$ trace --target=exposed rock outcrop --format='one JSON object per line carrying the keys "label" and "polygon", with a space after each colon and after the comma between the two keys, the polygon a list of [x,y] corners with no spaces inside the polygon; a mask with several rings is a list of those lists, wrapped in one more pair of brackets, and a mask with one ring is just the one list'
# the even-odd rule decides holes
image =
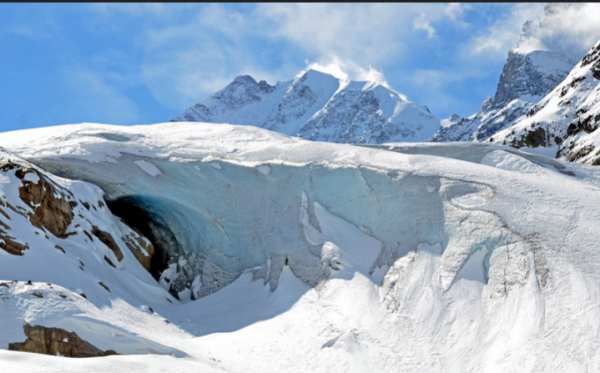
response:
{"label": "exposed rock outcrop", "polygon": [[0,227],[0,248],[11,254],[16,255],[24,255],[25,250],[29,249],[29,247],[26,243],[22,244],[15,241],[15,238],[9,235]]}
{"label": "exposed rock outcrop", "polygon": [[[53,234],[58,237],[65,237],[67,228],[73,219],[73,213],[70,205],[66,199],[64,193],[57,190],[58,188],[51,183],[38,171],[33,168],[11,164],[19,168],[15,172],[15,176],[22,180],[23,185],[19,189],[19,197],[34,211],[28,213],[31,223],[38,228],[44,228]],[[31,177],[25,177],[29,174],[35,175]]]}
{"label": "exposed rock outcrop", "polygon": [[117,353],[112,350],[102,351],[88,342],[81,339],[76,333],[67,331],[59,328],[52,328],[41,326],[32,326],[28,323],[24,323],[23,328],[27,339],[23,342],[10,343],[8,349],[14,351],[30,352],[35,353],[76,358],[93,357],[116,355]]}
{"label": "exposed rock outcrop", "polygon": [[15,207],[7,201],[0,200],[0,214],[7,219],[6,223],[0,221],[0,248],[13,255],[22,255],[30,247],[26,242],[22,242],[7,233],[10,229],[8,222],[11,218],[3,208],[7,208],[20,215],[28,218],[32,225],[38,228],[47,230],[56,236],[62,238],[66,237],[66,231],[73,218],[72,208],[65,193],[57,186],[52,183],[40,172],[32,167],[25,166],[9,160],[0,165],[0,171],[5,172],[14,171],[14,175],[23,182],[18,191],[20,199],[32,210],[29,211],[21,206]]}
{"label": "exposed rock outcrop", "polygon": [[155,253],[154,246],[140,235],[132,233],[128,236],[122,237],[123,240],[139,262],[141,263],[144,268],[150,272],[151,268],[151,263],[152,257]]}
{"label": "exposed rock outcrop", "polygon": [[121,261],[123,258],[123,253],[119,248],[113,237],[107,232],[100,230],[97,226],[93,226],[92,234],[95,236],[110,249],[115,255],[118,261]]}

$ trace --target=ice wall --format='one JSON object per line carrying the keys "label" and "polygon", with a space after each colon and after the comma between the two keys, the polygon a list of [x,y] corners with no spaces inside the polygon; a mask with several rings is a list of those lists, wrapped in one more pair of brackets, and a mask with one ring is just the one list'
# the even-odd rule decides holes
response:
{"label": "ice wall", "polygon": [[[524,241],[506,228],[501,218],[476,208],[494,195],[487,185],[433,176],[419,176],[408,172],[392,171],[363,166],[341,166],[324,162],[296,165],[267,162],[250,166],[214,159],[209,160],[153,159],[123,154],[116,165],[109,162],[91,165],[86,162],[55,163],[46,161],[41,163],[47,168],[66,177],[82,178],[101,186],[114,207],[124,202],[136,205],[148,213],[151,228],[145,232],[157,247],[162,247],[164,262],[156,276],[163,285],[182,298],[196,299],[216,291],[234,280],[245,271],[250,271],[275,289],[283,266],[288,265],[295,275],[312,286],[316,286],[335,272],[328,263],[323,242],[316,243],[307,236],[307,229],[324,230],[315,214],[315,204],[352,225],[358,230],[380,242],[379,254],[367,266],[371,273],[381,267],[388,267],[422,243],[439,244],[448,254],[443,263],[443,285],[448,288],[472,252],[484,249],[486,263],[496,248]],[[106,174],[129,176],[117,182],[106,178]],[[489,279],[487,263],[484,282]],[[117,166],[118,172],[109,172]]]}
{"label": "ice wall", "polygon": [[[556,200],[568,206],[589,193],[587,185],[599,182],[586,171],[557,161],[529,155],[510,148],[488,144],[409,144],[358,146],[311,142],[252,127],[205,123],[168,123],[149,126],[124,127],[86,124],[3,134],[0,143],[54,173],[69,178],[89,181],[101,186],[115,210],[133,226],[152,239],[157,250],[151,271],[163,286],[182,299],[196,299],[221,289],[246,271],[276,289],[282,268],[287,265],[298,278],[314,287],[333,276],[349,276],[352,271],[364,271],[379,285],[390,266],[423,244],[440,247],[440,285],[447,290],[459,276],[480,279],[498,294],[506,294],[514,284],[522,284],[529,271],[529,254],[537,247],[551,247],[535,253],[536,258],[568,235],[568,210],[555,208]],[[338,244],[345,236],[378,243],[365,245],[365,257],[355,256],[340,271],[337,259],[349,249]],[[320,218],[315,209],[340,219],[352,227],[336,233],[331,224],[336,219]],[[536,273],[547,273],[547,269],[536,267]],[[559,226],[547,220],[561,218]]]}

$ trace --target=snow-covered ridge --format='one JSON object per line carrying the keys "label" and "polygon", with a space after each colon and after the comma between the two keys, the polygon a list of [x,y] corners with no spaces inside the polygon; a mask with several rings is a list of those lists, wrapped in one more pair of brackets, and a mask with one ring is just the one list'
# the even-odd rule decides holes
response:
{"label": "snow-covered ridge", "polygon": [[589,51],[562,82],[530,110],[529,114],[510,127],[493,136],[490,141],[507,144],[519,148],[524,147],[562,159],[595,165],[600,164],[600,158],[596,148],[600,143],[597,130],[600,117],[600,106],[597,101],[600,90],[600,41]]}
{"label": "snow-covered ridge", "polygon": [[375,82],[361,82],[340,80],[330,75],[313,70],[309,70],[291,81],[279,82],[272,86],[263,81],[257,83],[251,76],[239,76],[225,88],[174,117],[171,121],[191,121],[251,125],[268,129],[293,136],[299,136],[311,140],[341,143],[378,143],[400,141],[426,141],[439,129],[440,120],[431,114],[427,108],[410,102],[402,95]]}

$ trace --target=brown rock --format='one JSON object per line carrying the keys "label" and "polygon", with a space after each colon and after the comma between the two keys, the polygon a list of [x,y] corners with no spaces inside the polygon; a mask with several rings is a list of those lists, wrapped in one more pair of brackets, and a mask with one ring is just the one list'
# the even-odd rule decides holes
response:
{"label": "brown rock", "polygon": [[[33,213],[28,213],[31,223],[35,226],[39,228],[43,227],[58,237],[63,237],[66,232],[68,226],[73,219],[73,215],[70,204],[63,198],[56,197],[61,195],[53,184],[47,181],[45,177],[39,172],[31,167],[19,168],[14,175],[21,179],[23,184],[19,189],[20,198],[33,209]],[[39,179],[37,183],[24,180],[26,173],[35,173]]]}
{"label": "brown rock", "polygon": [[[150,271],[151,265],[151,259],[155,251],[153,246],[151,243],[147,243],[141,236],[136,234],[132,232],[129,236],[122,237],[124,242],[137,259],[142,265],[146,270]],[[143,254],[147,253],[148,255]]]}
{"label": "brown rock", "polygon": [[531,147],[535,148],[541,146],[543,147],[547,145],[547,139],[546,132],[543,127],[539,127],[534,130],[527,132],[513,145],[518,148],[525,147]]}
{"label": "brown rock", "polygon": [[[11,220],[9,215],[1,208],[0,209],[0,214],[1,214],[6,218],[9,220]],[[6,204],[0,198],[0,206],[2,207],[6,207]]]}
{"label": "brown rock", "polygon": [[115,268],[117,267],[112,263],[112,261],[106,256],[104,256],[104,260],[111,266]]}
{"label": "brown rock", "polygon": [[90,241],[94,242],[94,241],[90,233],[84,230],[84,234],[90,239]]}
{"label": "brown rock", "polygon": [[571,150],[567,155],[567,161],[572,162],[574,162],[588,155],[594,150],[594,146],[592,145],[588,145],[582,147],[578,149]]}
{"label": "brown rock", "polygon": [[123,258],[123,254],[119,248],[117,244],[111,235],[107,232],[103,231],[94,226],[92,228],[92,234],[94,235],[102,242],[113,251],[118,261],[121,261]]}
{"label": "brown rock", "polygon": [[25,250],[29,249],[28,243],[24,245],[14,241],[16,239],[13,237],[8,235],[5,231],[0,228],[0,248],[13,255],[24,255]]}
{"label": "brown rock", "polygon": [[106,289],[109,293],[111,292],[109,288],[104,284],[101,282],[99,282],[99,285]]}
{"label": "brown rock", "polygon": [[112,350],[102,351],[88,342],[81,339],[76,333],[67,331],[59,328],[49,328],[42,326],[31,326],[26,322],[23,327],[27,339],[23,342],[9,343],[8,350],[28,352],[52,355],[56,356],[58,352],[61,356],[78,358],[89,357],[97,357],[117,354]]}

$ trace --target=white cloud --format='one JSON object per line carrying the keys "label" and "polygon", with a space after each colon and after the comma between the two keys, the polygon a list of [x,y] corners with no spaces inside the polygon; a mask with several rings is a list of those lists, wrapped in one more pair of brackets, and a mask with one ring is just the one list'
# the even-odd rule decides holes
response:
{"label": "white cloud", "polygon": [[263,25],[258,27],[263,33],[288,40],[302,48],[317,58],[330,58],[337,55],[340,59],[353,61],[361,66],[378,65],[391,58],[399,58],[406,51],[407,43],[412,39],[418,39],[422,29],[426,31],[429,38],[435,35],[435,23],[459,20],[464,7],[442,4],[274,4],[260,4],[254,14],[258,24]]}
{"label": "white cloud", "polygon": [[465,45],[465,51],[467,55],[474,55],[480,58],[505,59],[509,50],[513,48],[517,42],[523,25],[528,20],[540,20],[543,13],[543,4],[518,4],[512,7],[510,11],[505,13],[500,17],[481,34]]}
{"label": "white cloud", "polygon": [[562,51],[570,54],[577,58],[581,58],[600,38],[600,4],[591,3],[583,4],[551,4],[547,7],[542,4],[517,4],[507,13],[493,24],[481,35],[473,40],[468,47],[472,55],[481,57],[506,58],[507,53],[516,45],[522,32],[522,26],[527,21],[532,21],[524,39],[530,38],[540,46],[545,46],[551,50]]}
{"label": "white cloud", "polygon": [[350,61],[344,61],[335,56],[326,62],[316,62],[310,63],[307,59],[307,67],[299,75],[310,69],[326,73],[343,80],[366,81],[373,81],[389,88],[390,87],[382,71],[380,71],[370,66],[366,69]]}
{"label": "white cloud", "polygon": [[582,57],[600,38],[600,4],[594,3],[586,3],[582,4],[570,4],[566,5],[556,4],[552,4],[546,7],[546,12],[543,22],[543,26],[538,28],[535,32],[535,36],[554,49],[561,50],[572,54],[577,57]]}
{"label": "white cloud", "polygon": [[341,65],[341,61],[335,57],[334,60],[328,63],[323,64],[318,62],[308,63],[309,61],[307,59],[307,68],[299,73],[297,76],[303,75],[307,70],[314,70],[329,74],[339,79],[344,80],[350,80],[349,74],[345,72]]}
{"label": "white cloud", "polygon": [[[407,68],[407,76],[415,69],[415,59],[429,49],[427,58],[457,58],[458,53],[448,50],[447,35],[448,31],[460,34],[474,26],[463,21],[471,5],[452,4],[260,4],[248,11],[235,6],[213,4],[198,6],[182,12],[185,16],[144,24],[143,33],[135,38],[144,44],[140,78],[156,99],[168,107],[181,109],[221,89],[237,75],[250,74],[257,80],[264,79],[270,83],[291,78],[303,68],[312,68],[330,73],[339,77],[355,80],[374,80],[390,86],[382,70],[395,73],[394,85],[402,89],[398,84],[399,69]],[[499,38],[480,36],[477,53],[484,54],[492,41],[501,44],[490,48],[500,50],[505,58],[504,38],[514,45],[522,24],[521,20],[513,21],[514,29]],[[96,10],[102,16],[118,13],[136,17],[142,14],[158,15],[161,7],[110,7],[98,6]],[[506,25],[511,17],[506,17],[495,25],[496,34],[509,29]],[[420,81],[423,90],[443,89]],[[448,63],[445,74],[451,74],[453,62]],[[451,44],[460,46],[466,42],[452,40]],[[477,64],[477,61],[464,61],[468,64]],[[166,12],[172,12],[165,4]]]}
{"label": "white cloud", "polygon": [[444,10],[445,14],[453,20],[455,20],[455,21],[460,18],[464,12],[465,9],[469,9],[470,8],[468,5],[464,5],[459,3],[449,3],[445,8]]}
{"label": "white cloud", "polygon": [[432,38],[436,36],[436,32],[434,28],[430,25],[426,18],[424,14],[422,14],[417,18],[415,19],[414,24],[414,28],[417,30],[423,30],[427,32],[429,38]]}

